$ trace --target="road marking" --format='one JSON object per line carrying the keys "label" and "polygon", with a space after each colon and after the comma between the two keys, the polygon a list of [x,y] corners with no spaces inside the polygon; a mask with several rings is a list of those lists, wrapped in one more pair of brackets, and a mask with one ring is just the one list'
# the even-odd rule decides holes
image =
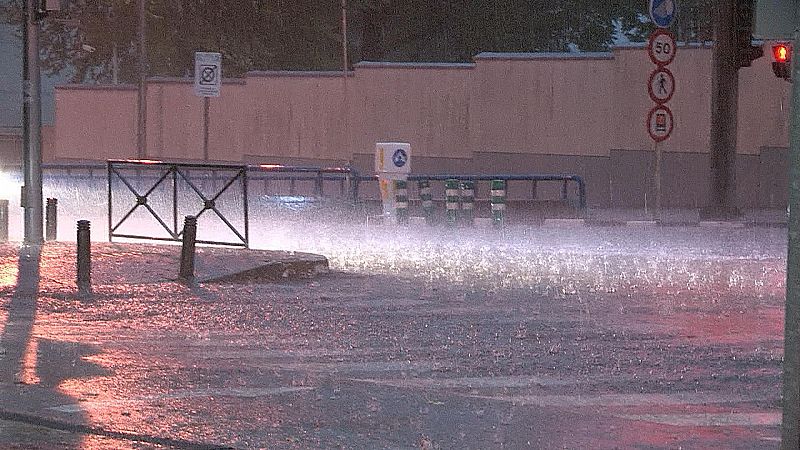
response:
{"label": "road marking", "polygon": [[782,420],[782,416],[780,412],[758,412],[754,413],[714,413],[680,414],[675,415],[665,414],[621,415],[617,416],[625,419],[645,421],[668,425],[679,426],[776,426],[781,424]]}

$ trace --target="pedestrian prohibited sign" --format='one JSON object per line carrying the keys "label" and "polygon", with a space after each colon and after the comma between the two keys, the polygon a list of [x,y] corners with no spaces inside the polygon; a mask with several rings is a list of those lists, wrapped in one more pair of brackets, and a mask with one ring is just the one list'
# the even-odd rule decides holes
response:
{"label": "pedestrian prohibited sign", "polygon": [[195,52],[195,74],[194,91],[195,95],[202,97],[219,97],[221,85],[221,69],[222,57],[220,53],[202,52]]}
{"label": "pedestrian prohibited sign", "polygon": [[651,59],[656,65],[663,66],[669,65],[674,60],[676,53],[676,44],[674,36],[668,31],[660,28],[651,34],[648,41],[648,53]]}
{"label": "pedestrian prohibited sign", "polygon": [[405,150],[401,148],[402,149],[398,149],[393,153],[392,160],[393,163],[396,167],[401,168],[405,166],[408,160],[408,155]]}
{"label": "pedestrian prohibited sign", "polygon": [[664,67],[658,67],[651,73],[648,84],[648,92],[651,99],[658,104],[663,104],[669,101],[673,96],[675,89],[675,79],[671,71]]}
{"label": "pedestrian prohibited sign", "polygon": [[657,105],[649,111],[647,123],[649,135],[654,141],[659,142],[666,140],[669,137],[673,130],[674,126],[673,116],[671,111],[666,105]]}

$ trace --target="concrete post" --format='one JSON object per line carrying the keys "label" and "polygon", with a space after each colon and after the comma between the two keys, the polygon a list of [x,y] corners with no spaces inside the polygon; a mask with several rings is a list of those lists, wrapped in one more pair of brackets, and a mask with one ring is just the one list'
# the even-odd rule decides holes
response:
{"label": "concrete post", "polygon": [[9,238],[9,200],[2,199],[0,202],[0,242],[7,242]]}
{"label": "concrete post", "polygon": [[182,240],[181,259],[180,264],[179,279],[188,283],[193,283],[195,280],[195,254],[197,223],[197,218],[193,216],[186,216],[185,219]]}
{"label": "concrete post", "polygon": [[80,295],[91,295],[91,248],[90,225],[90,221],[86,220],[80,220],[77,224],[77,286]]}
{"label": "concrete post", "polygon": [[46,201],[45,227],[46,241],[57,241],[57,199],[53,198],[48,198]]}

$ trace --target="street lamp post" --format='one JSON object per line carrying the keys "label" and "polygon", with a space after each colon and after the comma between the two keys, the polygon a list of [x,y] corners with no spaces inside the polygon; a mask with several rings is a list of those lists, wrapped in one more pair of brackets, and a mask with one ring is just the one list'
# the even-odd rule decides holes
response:
{"label": "street lamp post", "polygon": [[22,204],[24,211],[24,243],[29,244],[41,244],[43,240],[43,202],[42,185],[41,122],[40,73],[39,52],[39,22],[41,15],[38,0],[25,0],[23,4],[24,23],[23,28],[23,151],[23,162],[24,182]]}
{"label": "street lamp post", "polygon": [[138,33],[139,55],[139,78],[137,110],[137,158],[142,159],[147,157],[146,147],[147,143],[146,123],[147,117],[147,64],[146,41],[146,0],[138,0],[138,6],[139,20]]}

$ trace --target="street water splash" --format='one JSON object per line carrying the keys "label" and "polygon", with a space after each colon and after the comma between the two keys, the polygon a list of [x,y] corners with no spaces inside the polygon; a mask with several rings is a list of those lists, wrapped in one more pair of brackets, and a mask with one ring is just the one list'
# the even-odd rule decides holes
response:
{"label": "street water splash", "polygon": [[[512,225],[500,230],[489,227],[430,227],[420,224],[402,227],[371,220],[366,215],[328,208],[311,202],[304,206],[302,195],[282,196],[261,196],[254,194],[250,201],[250,240],[253,248],[321,253],[330,259],[332,269],[347,272],[394,275],[432,281],[443,281],[483,289],[529,289],[541,294],[570,295],[582,292],[615,292],[622,289],[634,290],[645,287],[670,294],[703,289],[745,291],[765,295],[782,295],[785,284],[786,229],[752,228],[654,227],[622,227],[608,228]],[[107,241],[107,198],[102,180],[79,181],[55,177],[45,184],[45,196],[59,199],[59,240],[74,240],[76,220],[87,219],[93,221],[92,238],[96,241]],[[142,209],[129,219],[128,226],[143,234],[164,235],[164,229]],[[200,234],[228,240],[232,233],[210,213],[200,223]],[[21,212],[17,198],[11,198],[11,239],[21,240]],[[117,221],[135,201],[129,191],[120,185],[115,187],[115,198],[120,199]],[[233,213],[241,209],[241,198],[223,197],[219,207]],[[151,204],[160,212],[169,210],[165,197],[156,192]],[[192,192],[182,192],[181,205],[201,205]],[[9,277],[0,272],[0,281]]]}

